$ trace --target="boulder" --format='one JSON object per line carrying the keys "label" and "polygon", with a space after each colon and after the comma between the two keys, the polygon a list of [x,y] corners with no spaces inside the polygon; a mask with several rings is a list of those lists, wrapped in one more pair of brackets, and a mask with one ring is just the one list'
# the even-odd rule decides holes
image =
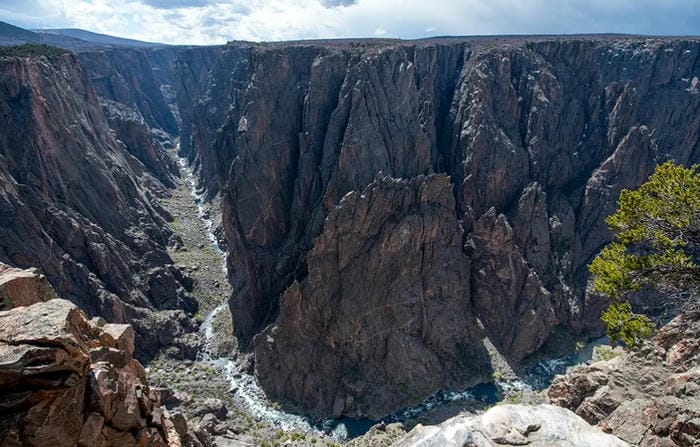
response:
{"label": "boulder", "polygon": [[102,331],[112,337],[115,343],[114,347],[131,355],[134,353],[135,334],[133,329],[130,325],[120,324],[106,324],[102,326]]}
{"label": "boulder", "polygon": [[597,424],[606,431],[632,444],[643,446],[669,445],[688,446],[700,443],[700,432],[696,430],[696,421],[700,416],[700,343],[700,313],[690,312],[677,317],[662,328],[650,343],[637,352],[625,353],[615,358],[569,369],[565,375],[556,377],[547,392],[549,402],[572,410],[591,424]]}
{"label": "boulder", "polygon": [[19,269],[0,263],[0,310],[7,310],[15,307],[26,306],[40,302],[56,298],[56,295],[49,283],[46,277],[35,268],[25,269]]}
{"label": "boulder", "polygon": [[528,406],[522,405],[504,405],[497,406],[478,416],[463,415],[452,418],[437,426],[425,426],[419,425],[409,432],[405,437],[394,443],[392,447],[487,447],[510,446],[555,447],[625,447],[629,444],[590,425],[572,412],[557,406],[549,405]]}
{"label": "boulder", "polygon": [[133,331],[127,325],[95,325],[73,304],[60,298],[48,301],[0,312],[0,423],[0,445],[53,446],[132,446],[141,445],[164,446],[181,446],[181,440],[167,414],[160,404],[157,393],[150,391],[143,368],[133,357]]}

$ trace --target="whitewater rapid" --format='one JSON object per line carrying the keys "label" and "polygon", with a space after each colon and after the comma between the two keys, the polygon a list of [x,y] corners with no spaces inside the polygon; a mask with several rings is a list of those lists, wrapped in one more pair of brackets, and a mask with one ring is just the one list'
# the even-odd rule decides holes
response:
{"label": "whitewater rapid", "polygon": [[[313,432],[317,431],[309,419],[301,416],[283,412],[271,406],[253,376],[239,371],[234,360],[226,357],[216,357],[212,355],[214,339],[217,335],[214,331],[214,321],[221,312],[228,311],[228,301],[224,300],[206,315],[200,327],[200,333],[204,339],[205,345],[199,359],[220,371],[230,384],[229,389],[233,394],[234,401],[245,411],[254,418],[284,430],[294,430],[306,432]],[[203,222],[208,240],[215,251],[221,258],[221,266],[223,273],[227,274],[227,252],[220,247],[215,233],[216,229],[212,217],[211,207],[207,204],[203,193],[198,191],[197,182],[194,171],[186,158],[178,157],[179,164],[185,175],[185,180],[190,190],[192,199],[197,207],[199,219]]]}

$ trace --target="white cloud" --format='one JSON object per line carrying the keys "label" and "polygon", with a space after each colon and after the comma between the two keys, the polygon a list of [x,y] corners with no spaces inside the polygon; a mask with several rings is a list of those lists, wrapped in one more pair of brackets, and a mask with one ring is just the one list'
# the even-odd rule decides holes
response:
{"label": "white cloud", "polygon": [[449,35],[614,32],[652,34],[700,34],[700,13],[695,0],[449,0],[303,0],[0,0],[0,19],[28,27],[75,27],[114,35],[154,41],[203,44],[222,43],[228,40],[283,40],[313,38],[356,37],[379,35],[388,37],[415,38],[437,35]]}

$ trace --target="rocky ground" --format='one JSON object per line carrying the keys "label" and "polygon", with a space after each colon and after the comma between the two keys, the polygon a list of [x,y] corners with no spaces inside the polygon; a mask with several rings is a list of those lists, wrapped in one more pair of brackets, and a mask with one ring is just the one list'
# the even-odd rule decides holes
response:
{"label": "rocky ground", "polygon": [[580,417],[565,409],[551,405],[528,406],[518,405],[505,405],[495,407],[478,416],[462,415],[448,420],[438,426],[419,426],[395,443],[395,447],[423,447],[427,446],[458,447],[467,446],[476,447],[518,446],[527,445],[534,447],[623,447],[629,445],[618,438],[604,433],[589,425]]}
{"label": "rocky ground", "polygon": [[161,404],[159,392],[147,384],[143,366],[133,357],[135,333],[131,326],[122,324],[108,324],[98,316],[90,320],[74,303],[58,298],[44,276],[34,269],[20,270],[0,264],[0,296],[7,311],[0,311],[0,433],[0,446],[58,446],[117,445],[126,447],[147,445],[157,447],[189,445],[193,435],[188,433],[187,422],[179,417],[171,417]]}
{"label": "rocky ground", "polygon": [[549,402],[572,410],[588,422],[632,444],[642,446],[700,446],[700,313],[695,311],[680,315],[661,329],[653,341],[637,352],[615,356],[607,353],[608,360],[574,368],[555,379],[548,391]]}

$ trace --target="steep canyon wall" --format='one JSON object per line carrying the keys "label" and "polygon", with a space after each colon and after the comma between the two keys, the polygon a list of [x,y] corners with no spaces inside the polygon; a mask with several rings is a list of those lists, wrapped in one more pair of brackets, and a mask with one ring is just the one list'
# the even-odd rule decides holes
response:
{"label": "steep canyon wall", "polygon": [[132,323],[139,338],[137,354],[146,358],[162,347],[171,346],[177,337],[195,328],[187,315],[196,312],[197,305],[187,292],[191,282],[173,264],[165,249],[171,234],[166,224],[170,214],[158,204],[158,197],[165,192],[164,187],[112,134],[88,75],[74,54],[29,57],[0,57],[0,182],[0,192],[0,261],[19,267],[37,267],[45,274],[60,296],[72,301],[90,315],[100,315],[115,323]]}
{"label": "steep canyon wall", "polygon": [[204,184],[223,197],[225,231],[229,242],[229,275],[234,290],[230,303],[236,334],[256,355],[257,376],[272,398],[294,402],[316,415],[381,416],[444,387],[462,387],[491,375],[483,339],[487,337],[512,364],[537,351],[557,329],[587,335],[597,331],[601,301],[586,293],[587,262],[611,237],[602,219],[612,212],[619,190],[639,185],[662,159],[687,164],[699,161],[700,98],[698,88],[700,42],[694,40],[616,38],[601,37],[518,40],[440,39],[414,42],[350,41],[267,44],[230,44],[214,63],[183,131],[190,134],[190,147],[200,159]]}
{"label": "steep canyon wall", "polygon": [[571,38],[540,39],[437,39],[421,41],[327,41],[268,44],[231,43],[225,47],[90,50],[73,56],[0,59],[0,168],[1,196],[0,261],[21,267],[39,267],[60,295],[113,322],[131,322],[137,330],[137,355],[147,356],[196,328],[188,316],[197,306],[188,295],[189,280],[175,268],[165,250],[171,235],[165,223],[170,218],[158,203],[178,171],[163,151],[179,134],[181,150],[196,166],[209,197],[222,199],[234,328],[243,348],[255,354],[256,375],[269,396],[318,416],[382,416],[443,388],[462,388],[491,377],[491,345],[514,366],[540,349],[554,333],[596,334],[602,301],[586,292],[588,261],[611,237],[604,224],[621,189],[639,185],[662,159],[688,164],[700,161],[699,42],[693,39]]}

